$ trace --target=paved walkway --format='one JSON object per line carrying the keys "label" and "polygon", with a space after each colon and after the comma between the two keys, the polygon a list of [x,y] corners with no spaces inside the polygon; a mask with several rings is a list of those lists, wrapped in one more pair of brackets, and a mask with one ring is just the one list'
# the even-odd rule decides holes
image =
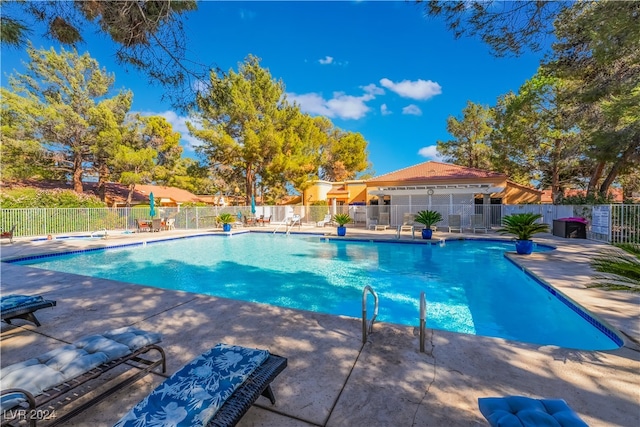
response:
{"label": "paved walkway", "polygon": [[[288,368],[273,382],[277,405],[261,397],[242,420],[239,426],[462,426],[487,425],[477,407],[478,396],[524,395],[534,397],[557,397],[565,399],[590,426],[639,426],[640,418],[640,296],[585,288],[590,281],[589,258],[607,246],[586,240],[561,239],[546,235],[535,240],[559,246],[557,250],[525,257],[514,256],[517,262],[619,330],[625,337],[625,346],[615,351],[580,351],[428,329],[427,353],[420,353],[417,328],[379,323],[366,345],[361,344],[361,320],[135,285],[2,263],[0,272],[2,293],[42,294],[58,301],[57,307],[38,311],[41,327],[16,320],[17,326],[1,324],[1,366],[19,362],[89,334],[127,325],[162,332],[170,373],[219,342],[264,348],[288,358]],[[73,419],[69,426],[110,426],[163,379],[152,374]],[[107,240],[88,241],[3,242],[0,248],[2,260],[25,255],[123,243],[136,240],[183,235],[180,231],[112,237]],[[368,231],[349,228],[347,237],[395,239],[395,231]],[[458,238],[459,234],[435,233],[433,238]],[[336,233],[334,228],[307,229],[302,230]],[[102,377],[93,387],[104,385]],[[400,238],[411,239],[410,232]]]}

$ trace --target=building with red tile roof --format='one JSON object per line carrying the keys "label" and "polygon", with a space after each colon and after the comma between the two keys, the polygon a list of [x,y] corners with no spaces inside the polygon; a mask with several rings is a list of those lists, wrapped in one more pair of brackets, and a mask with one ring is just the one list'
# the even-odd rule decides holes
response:
{"label": "building with red tile roof", "polygon": [[[132,194],[131,203],[132,206],[149,203],[149,194],[153,191],[155,204],[159,206],[175,207],[189,202],[198,203],[207,203],[195,195],[185,190],[174,187],[136,184]],[[105,184],[105,202],[108,206],[115,207],[122,207],[126,206],[129,189],[127,185],[110,182]],[[73,189],[71,183],[56,181],[47,181],[25,180],[20,182],[10,184],[8,187],[21,186],[42,189]],[[84,193],[98,195],[98,183],[94,182],[83,182]]]}
{"label": "building with red tile roof", "polygon": [[540,203],[542,191],[510,181],[505,174],[479,169],[433,161],[429,161],[395,171],[366,180],[356,180],[339,182],[315,181],[304,193],[305,204],[317,200],[325,200],[339,204],[402,204],[409,205],[450,204],[474,204],[478,198],[482,203],[502,204]]}
{"label": "building with red tile roof", "polygon": [[206,203],[201,198],[186,190],[174,187],[154,185],[149,185],[137,184],[134,190],[145,196],[148,201],[149,193],[153,192],[155,203],[160,206],[175,207],[187,203]]}
{"label": "building with red tile roof", "polygon": [[[623,203],[624,197],[622,188],[609,188],[608,194],[611,198],[611,202],[616,203]],[[564,192],[564,197],[586,196],[586,190],[578,189],[566,189]],[[548,204],[553,203],[552,196],[552,189],[544,189],[541,199],[541,203]]]}

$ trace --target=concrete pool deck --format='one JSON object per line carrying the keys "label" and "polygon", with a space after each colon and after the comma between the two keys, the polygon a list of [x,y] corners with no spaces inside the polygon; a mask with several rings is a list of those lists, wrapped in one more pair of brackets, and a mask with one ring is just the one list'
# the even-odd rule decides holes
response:
{"label": "concrete pool deck", "polygon": [[[262,348],[288,358],[288,367],[273,383],[276,405],[261,397],[240,422],[240,426],[478,426],[488,425],[478,410],[477,397],[512,395],[563,398],[591,426],[639,426],[640,417],[640,295],[585,288],[591,280],[590,258],[608,246],[593,241],[556,238],[545,233],[534,240],[556,246],[557,250],[524,257],[512,256],[518,263],[616,329],[625,339],[624,347],[611,351],[581,351],[428,329],[426,353],[419,353],[418,328],[377,322],[365,346],[361,341],[361,320],[148,287],[3,263],[0,275],[1,293],[39,294],[57,300],[57,307],[37,311],[42,327],[18,320],[13,325],[1,324],[0,354],[3,367],[38,355],[89,334],[129,325],[162,333],[170,373],[219,342]],[[164,378],[151,374],[72,419],[68,426],[111,426]],[[68,240],[36,242],[18,239],[12,244],[2,241],[0,259],[110,245],[193,234],[179,231],[111,236],[105,241]],[[350,227],[347,238],[395,239],[395,231],[369,231]],[[437,233],[433,238],[483,238],[484,234]],[[302,228],[307,231],[335,233],[335,228]],[[101,378],[91,383],[98,388],[106,382]],[[410,233],[403,233],[401,240],[411,239]],[[502,238],[490,232],[490,238]]]}

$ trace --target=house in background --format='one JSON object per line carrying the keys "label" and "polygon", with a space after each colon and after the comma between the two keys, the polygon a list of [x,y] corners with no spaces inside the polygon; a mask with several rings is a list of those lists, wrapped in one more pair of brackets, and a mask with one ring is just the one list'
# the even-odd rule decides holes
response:
{"label": "house in background", "polygon": [[150,192],[153,192],[155,204],[159,206],[170,207],[179,207],[186,203],[206,203],[201,198],[188,191],[174,187],[153,185],[136,184],[135,191],[145,196],[148,202]]}
{"label": "house in background", "polygon": [[310,187],[303,192],[305,204],[324,199],[330,204],[404,205],[413,206],[468,204],[511,204],[540,203],[543,192],[511,181],[503,174],[489,171],[433,161],[429,161],[366,180],[358,180],[339,182],[313,181]]}
{"label": "house in background", "polygon": [[[623,203],[624,197],[622,188],[610,188],[608,193],[611,198],[611,203]],[[586,190],[578,189],[566,189],[564,192],[564,197],[586,196]],[[548,204],[552,204],[553,202],[551,189],[547,189],[543,191],[541,199],[541,203]]]}
{"label": "house in background", "polygon": [[365,211],[355,210],[355,222],[368,222],[378,219],[379,213],[386,212],[390,214],[391,224],[401,224],[404,213],[414,213],[419,209],[432,209],[440,211],[446,219],[447,214],[461,214],[467,217],[472,213],[484,214],[488,225],[499,220],[499,212],[490,209],[491,205],[541,203],[542,191],[510,181],[505,174],[433,161],[429,161],[366,180],[358,180],[333,183],[325,181],[314,181],[304,193],[305,205],[314,200],[326,200],[335,214],[337,207],[343,204],[377,206],[366,210],[367,218],[357,218]]}
{"label": "house in background", "polygon": [[538,190],[518,184],[508,179],[507,175],[495,172],[432,161],[423,163],[366,180],[369,201],[375,197],[379,200],[378,204],[395,205],[422,205],[497,204],[509,204],[540,203],[542,192]]}
{"label": "house in background", "polygon": [[367,200],[367,186],[365,180],[350,180],[338,182],[332,182],[320,180],[311,181],[311,186],[304,191],[302,196],[305,206],[316,201],[325,201],[339,206],[344,205],[365,205]]}

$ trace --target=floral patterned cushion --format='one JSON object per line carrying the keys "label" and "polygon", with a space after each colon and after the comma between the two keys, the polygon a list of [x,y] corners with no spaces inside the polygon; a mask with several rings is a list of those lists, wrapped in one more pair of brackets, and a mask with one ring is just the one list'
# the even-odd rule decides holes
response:
{"label": "floral patterned cushion", "polygon": [[113,426],[115,427],[133,426],[137,427],[176,426],[205,426],[229,397],[251,374],[259,366],[269,357],[268,351],[247,348],[220,343],[210,350],[204,353],[183,367],[160,385]]}

